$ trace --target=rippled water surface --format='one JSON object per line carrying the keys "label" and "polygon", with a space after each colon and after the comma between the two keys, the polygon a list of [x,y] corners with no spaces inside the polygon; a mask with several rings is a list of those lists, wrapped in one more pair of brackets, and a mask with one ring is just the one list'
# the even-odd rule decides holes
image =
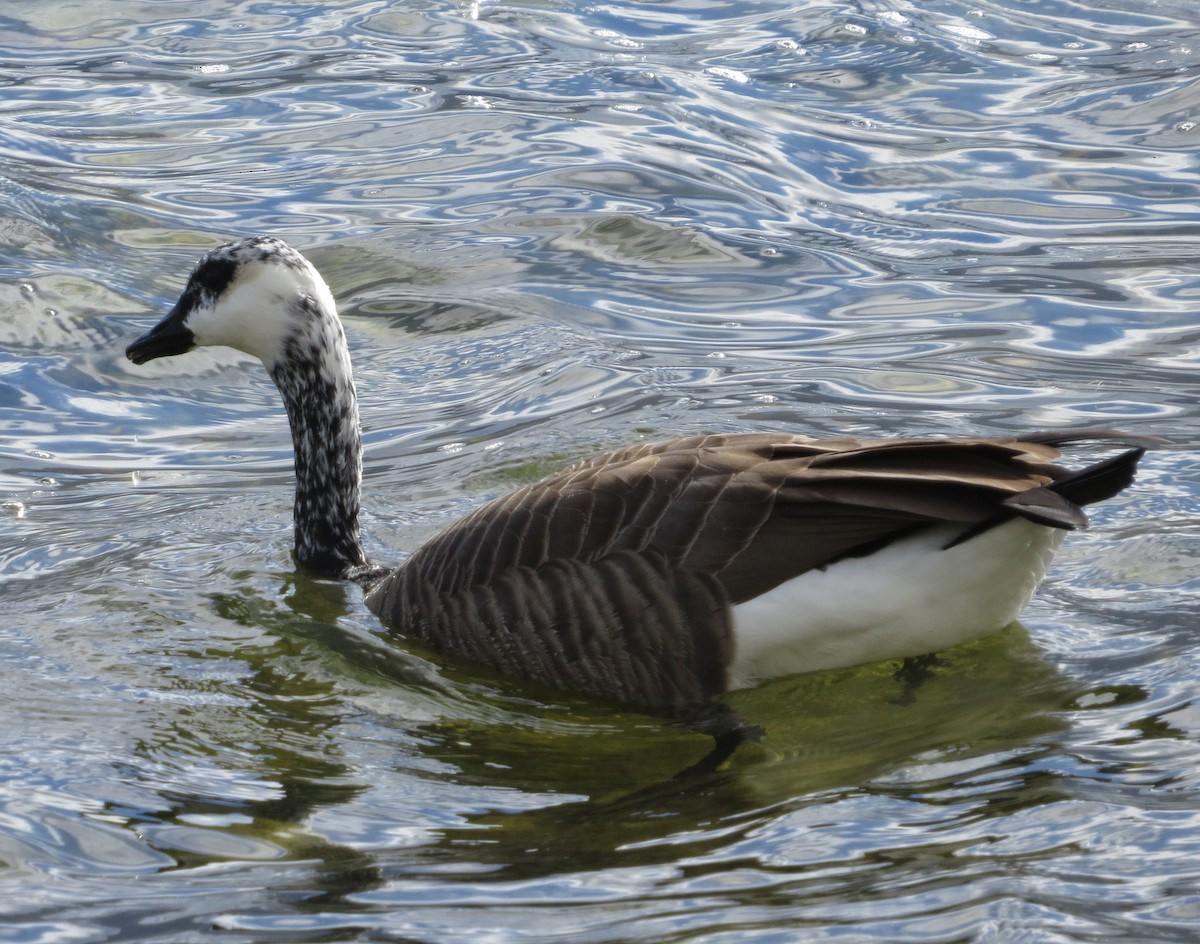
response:
{"label": "rippled water surface", "polygon": [[[10,3],[0,19],[0,941],[39,942],[1200,941],[1200,600],[1197,434],[1200,429],[1200,16],[1191,0],[795,3],[315,2]],[[785,679],[733,698],[768,734],[717,777],[683,788],[663,781],[705,751],[703,740],[643,716],[530,691],[385,641],[355,589],[306,577],[290,562],[291,448],[276,392],[257,363],[222,349],[134,368],[122,349],[171,304],[196,256],[234,234],[283,235],[311,255],[340,299],[357,368],[367,442],[366,524],[371,553],[395,562],[440,526],[517,481],[606,445],[681,432],[785,427],[822,435],[1005,433],[1052,425],[1113,425],[1174,440],[1146,457],[1139,485],[1095,511],[1093,530],[1072,536],[1020,627],[955,651],[906,704],[887,664]]]}

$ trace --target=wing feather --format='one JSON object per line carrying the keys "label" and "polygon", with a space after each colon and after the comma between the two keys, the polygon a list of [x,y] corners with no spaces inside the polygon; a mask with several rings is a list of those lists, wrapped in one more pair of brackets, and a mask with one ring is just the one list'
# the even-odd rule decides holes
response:
{"label": "wing feather", "polygon": [[566,690],[673,713],[703,705],[722,695],[727,686],[727,668],[733,658],[733,637],[727,597],[719,581],[710,575],[678,570],[661,554],[620,551],[591,562],[560,558],[537,568],[515,566],[499,573],[492,582],[443,595],[405,573],[376,587],[367,598],[372,609],[381,613],[398,604],[403,616],[401,628],[439,649],[494,668],[498,672]]}
{"label": "wing feather", "polygon": [[728,604],[747,600],[807,571],[871,551],[917,528],[948,522],[962,526],[955,544],[1016,515],[1059,529],[1084,527],[1088,521],[1079,505],[1108,497],[1128,485],[1141,450],[1135,449],[1075,473],[1056,466],[1060,445],[1093,435],[1118,439],[1110,430],[1041,432],[1024,439],[813,440],[798,436],[762,434],[712,436],[638,445],[589,459],[488,503],[429,542],[371,589],[366,600],[373,611],[401,632],[414,633],[439,648],[551,685],[651,707],[697,703],[724,689],[724,667],[733,656]]}

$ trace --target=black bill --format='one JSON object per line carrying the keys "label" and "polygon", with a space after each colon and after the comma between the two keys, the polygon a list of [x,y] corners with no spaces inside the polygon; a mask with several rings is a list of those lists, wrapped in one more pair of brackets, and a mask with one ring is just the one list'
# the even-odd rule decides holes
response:
{"label": "black bill", "polygon": [[147,333],[130,344],[126,350],[126,356],[133,362],[140,365],[157,358],[177,355],[191,350],[195,340],[192,331],[185,326],[185,315],[180,313],[180,309],[178,305],[166,317]]}

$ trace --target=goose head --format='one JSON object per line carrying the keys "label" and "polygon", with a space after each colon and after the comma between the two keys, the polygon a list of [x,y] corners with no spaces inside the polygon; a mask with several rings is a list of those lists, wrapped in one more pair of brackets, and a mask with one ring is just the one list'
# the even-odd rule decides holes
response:
{"label": "goose head", "polygon": [[297,251],[273,237],[255,237],[232,242],[212,250],[195,266],[178,301],[159,324],[128,346],[126,356],[136,364],[180,354],[199,346],[228,346],[261,359],[282,395],[291,429],[295,455],[295,552],[298,560],[317,572],[348,577],[367,564],[359,533],[362,448],[357,403],[347,343],[331,292],[314,267]]}
{"label": "goose head", "polygon": [[196,264],[176,305],[154,328],[128,346],[126,354],[135,364],[184,353],[198,346],[229,346],[260,359],[271,373],[289,356],[289,344],[300,338],[320,333],[320,321],[336,320],[335,305],[330,290],[315,268],[299,252],[274,237],[252,237],[228,243],[209,252]]}

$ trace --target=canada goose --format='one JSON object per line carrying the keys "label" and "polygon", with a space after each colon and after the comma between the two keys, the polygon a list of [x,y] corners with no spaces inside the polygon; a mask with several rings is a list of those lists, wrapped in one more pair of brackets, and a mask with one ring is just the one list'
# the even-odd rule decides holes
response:
{"label": "canada goose", "polygon": [[724,693],[768,677],[927,654],[998,631],[1016,618],[1039,584],[1065,532],[1088,524],[1081,505],[1109,498],[1130,484],[1142,449],[1134,448],[1073,473],[1055,465],[1060,445],[1091,438],[1130,438],[1105,430],[1051,431],[1013,438],[817,440],[785,433],[712,435],[630,446],[577,464],[488,502],[429,541],[393,571],[371,566],[361,544],[359,522],[362,448],[355,389],[344,331],[330,289],[304,256],[277,238],[255,237],[227,243],[201,258],[171,313],[125,352],[136,365],[205,345],[228,345],[260,358],[282,394],[295,447],[295,557],[307,569],[364,584],[367,605],[389,628],[521,678],[679,718],[693,718],[718,739],[717,761],[741,739],[725,716],[704,727]]}

